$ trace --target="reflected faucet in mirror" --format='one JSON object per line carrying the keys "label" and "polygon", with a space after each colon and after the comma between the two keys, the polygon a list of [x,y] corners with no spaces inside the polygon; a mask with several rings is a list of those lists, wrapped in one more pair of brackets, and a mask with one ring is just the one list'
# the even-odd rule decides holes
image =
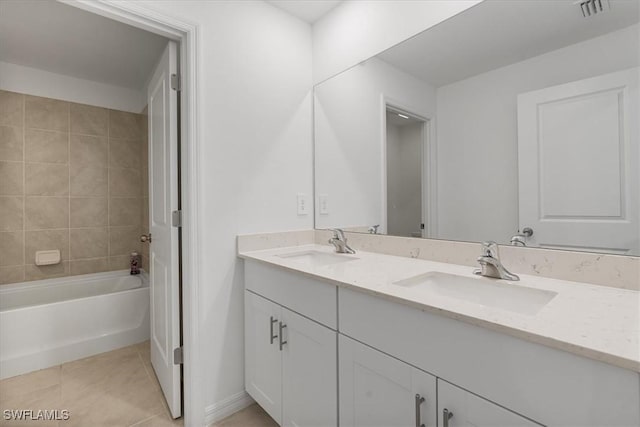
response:
{"label": "reflected faucet in mirror", "polygon": [[511,246],[518,246],[525,247],[527,246],[526,242],[527,238],[532,236],[533,234],[533,230],[529,227],[525,227],[522,231],[522,232],[515,235],[511,237],[510,242]]}
{"label": "reflected faucet in mirror", "polygon": [[378,234],[378,228],[381,226],[378,224],[376,225],[374,225],[368,228],[368,232],[371,234]]}
{"label": "reflected faucet in mirror", "polygon": [[508,271],[502,264],[499,258],[499,252],[497,243],[493,241],[482,242],[482,255],[476,259],[482,268],[474,270],[474,274],[492,278],[516,281],[520,280],[518,276]]}
{"label": "reflected faucet in mirror", "polygon": [[332,238],[327,241],[334,246],[336,253],[355,254],[355,250],[349,247],[347,243],[347,239],[342,229],[330,229],[334,234]]}

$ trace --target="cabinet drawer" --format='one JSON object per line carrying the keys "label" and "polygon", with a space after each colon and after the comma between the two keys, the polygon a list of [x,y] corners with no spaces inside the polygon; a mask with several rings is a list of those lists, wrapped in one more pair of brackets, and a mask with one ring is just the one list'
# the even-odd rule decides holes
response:
{"label": "cabinet drawer", "polygon": [[339,306],[340,332],[492,401],[545,425],[616,426],[640,425],[640,379],[637,373],[516,338],[446,317],[426,312],[363,293],[339,288]]}
{"label": "cabinet drawer", "polygon": [[329,283],[323,282],[306,277],[299,273],[289,272],[281,268],[272,266],[249,260],[245,260],[245,285],[246,289],[271,300],[291,310],[316,321],[332,329],[337,330],[337,287]]}

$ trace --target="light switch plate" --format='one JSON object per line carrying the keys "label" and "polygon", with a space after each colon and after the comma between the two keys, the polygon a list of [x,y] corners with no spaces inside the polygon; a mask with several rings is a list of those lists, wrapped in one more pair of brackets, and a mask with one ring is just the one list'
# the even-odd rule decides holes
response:
{"label": "light switch plate", "polygon": [[324,194],[320,194],[318,197],[319,209],[319,214],[324,215],[328,215],[329,213],[328,200],[328,195]]}
{"label": "light switch plate", "polygon": [[298,193],[297,196],[297,214],[300,215],[308,215],[309,213],[309,205],[307,195],[302,193]]}

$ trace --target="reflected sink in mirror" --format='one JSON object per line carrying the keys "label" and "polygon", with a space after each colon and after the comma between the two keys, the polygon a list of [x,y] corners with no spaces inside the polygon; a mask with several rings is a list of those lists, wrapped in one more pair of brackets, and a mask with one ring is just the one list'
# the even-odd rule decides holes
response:
{"label": "reflected sink in mirror", "polygon": [[394,282],[393,285],[410,288],[451,298],[455,298],[480,305],[528,315],[535,315],[556,296],[556,292],[525,287],[520,285],[515,285],[508,282],[482,278],[476,278],[436,272],[431,272]]}
{"label": "reflected sink in mirror", "polygon": [[321,267],[336,264],[357,260],[359,258],[341,254],[337,254],[311,250],[298,252],[287,254],[277,255],[278,257],[288,259],[310,267]]}

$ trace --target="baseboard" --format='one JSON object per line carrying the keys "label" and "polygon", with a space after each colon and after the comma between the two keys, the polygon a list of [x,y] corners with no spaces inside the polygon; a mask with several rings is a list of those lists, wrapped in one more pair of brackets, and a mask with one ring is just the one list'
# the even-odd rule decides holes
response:
{"label": "baseboard", "polygon": [[205,412],[204,424],[208,426],[225,418],[249,406],[255,402],[244,390],[223,400],[206,407]]}

